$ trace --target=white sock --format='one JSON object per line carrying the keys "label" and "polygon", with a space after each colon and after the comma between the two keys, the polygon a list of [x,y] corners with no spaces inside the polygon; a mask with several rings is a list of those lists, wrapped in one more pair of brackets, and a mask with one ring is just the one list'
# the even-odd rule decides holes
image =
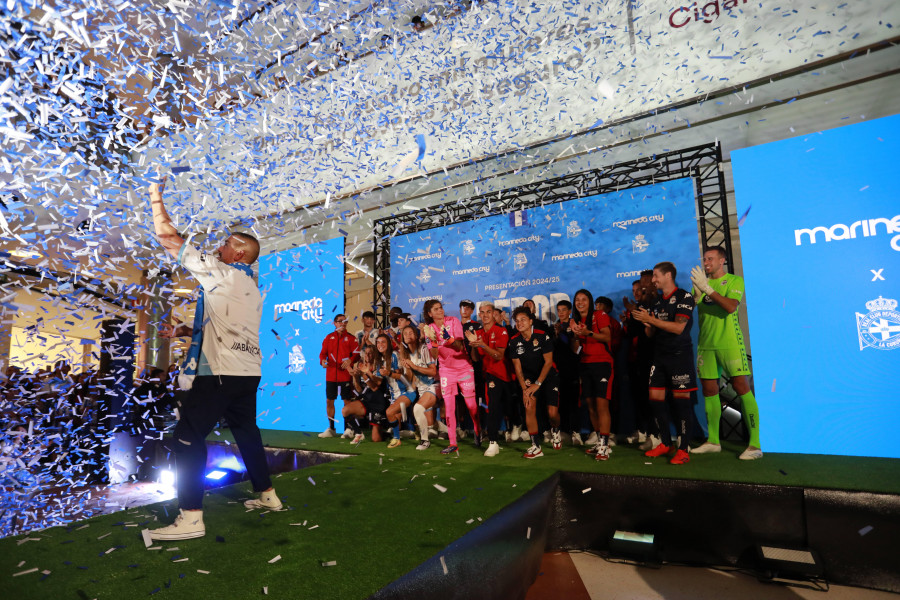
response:
{"label": "white sock", "polygon": [[422,406],[416,403],[413,407],[414,418],[420,430],[421,438],[422,441],[428,441],[428,427],[426,413],[426,409]]}

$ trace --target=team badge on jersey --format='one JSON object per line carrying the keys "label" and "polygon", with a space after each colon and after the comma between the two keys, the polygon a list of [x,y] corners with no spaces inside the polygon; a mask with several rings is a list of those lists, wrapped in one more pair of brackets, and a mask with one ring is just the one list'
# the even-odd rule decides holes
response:
{"label": "team badge on jersey", "polygon": [[533,346],[536,347],[540,344],[539,343],[537,339],[535,339],[537,338],[533,339]]}
{"label": "team badge on jersey", "polygon": [[860,351],[870,347],[883,350],[893,350],[900,347],[900,312],[897,311],[898,301],[894,299],[886,299],[880,296],[879,298],[865,303],[870,312],[866,314],[855,313],[860,347]]}

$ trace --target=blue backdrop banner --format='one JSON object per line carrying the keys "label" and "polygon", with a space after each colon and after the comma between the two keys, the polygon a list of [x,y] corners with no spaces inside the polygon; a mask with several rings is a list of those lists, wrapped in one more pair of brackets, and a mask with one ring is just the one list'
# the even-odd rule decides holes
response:
{"label": "blue backdrop banner", "polygon": [[391,241],[391,305],[403,308],[414,315],[420,314],[425,299],[440,298],[449,314],[458,315],[458,304],[461,299],[492,300],[500,307],[512,309],[533,298],[543,319],[554,320],[558,300],[571,300],[577,290],[585,287],[595,296],[609,296],[615,303],[615,316],[623,309],[622,296],[631,296],[631,282],[639,277],[639,272],[667,259],[675,264],[679,273],[677,280],[682,287],[690,288],[689,271],[699,260],[699,241],[693,180],[681,179],[619,192],[603,194],[395,237]]}
{"label": "blue backdrop banner", "polygon": [[321,367],[318,357],[323,339],[334,330],[333,317],[344,309],[344,238],[330,240],[263,256],[259,262],[259,284],[264,297],[260,336],[263,358],[261,383],[258,395],[258,412],[257,423],[260,428],[301,431],[320,431],[327,427],[325,408],[325,369]]}
{"label": "blue backdrop banner", "polygon": [[900,153],[900,117],[895,116],[732,152],[738,214],[747,213],[740,231],[756,391],[759,404],[762,448],[773,451],[900,458],[900,446],[883,427],[900,419],[897,385],[900,362],[900,209],[897,199],[896,160]]}

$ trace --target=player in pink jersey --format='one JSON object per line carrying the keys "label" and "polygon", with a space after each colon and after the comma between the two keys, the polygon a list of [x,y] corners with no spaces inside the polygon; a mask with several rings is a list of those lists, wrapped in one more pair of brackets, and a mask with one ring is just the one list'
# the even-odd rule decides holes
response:
{"label": "player in pink jersey", "polygon": [[432,299],[425,302],[423,311],[425,323],[420,326],[423,334],[429,346],[432,356],[438,359],[439,367],[440,385],[444,401],[450,444],[442,453],[449,454],[457,451],[457,428],[455,406],[455,399],[458,392],[463,396],[468,410],[475,425],[476,444],[480,443],[481,433],[477,415],[477,403],[473,368],[465,349],[462,324],[458,319],[445,315],[442,303],[438,300]]}

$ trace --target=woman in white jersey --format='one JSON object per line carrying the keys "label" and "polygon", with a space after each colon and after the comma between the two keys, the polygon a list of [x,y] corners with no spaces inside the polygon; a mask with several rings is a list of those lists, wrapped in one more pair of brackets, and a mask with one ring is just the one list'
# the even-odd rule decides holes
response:
{"label": "woman in white jersey", "polygon": [[421,441],[416,450],[427,450],[430,446],[427,413],[433,409],[437,402],[437,385],[435,379],[437,375],[437,363],[426,346],[420,342],[418,329],[409,324],[401,330],[401,342],[399,346],[400,362],[401,367],[409,369],[415,377],[414,385],[418,394],[418,399],[413,408],[414,417],[420,430]]}

